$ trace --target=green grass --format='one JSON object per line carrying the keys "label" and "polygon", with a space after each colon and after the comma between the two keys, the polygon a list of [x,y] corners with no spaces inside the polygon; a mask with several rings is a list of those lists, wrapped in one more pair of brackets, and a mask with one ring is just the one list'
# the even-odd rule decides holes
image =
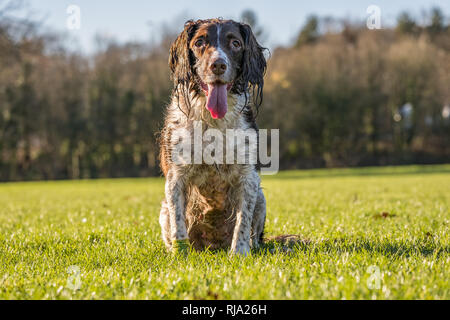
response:
{"label": "green grass", "polygon": [[[450,165],[351,169],[317,170],[283,172],[275,176],[263,176],[263,185],[268,204],[267,236],[294,233],[310,241],[287,254],[282,252],[271,253],[266,249],[253,252],[249,257],[229,257],[226,252],[194,252],[185,257],[166,253],[161,240],[158,220],[159,206],[163,196],[163,180],[159,178],[79,181],[12,183],[0,184],[0,299],[281,299],[450,299],[450,239],[449,235]],[[81,287],[78,291],[66,287],[71,276],[67,268],[74,265],[80,268]],[[369,288],[368,283],[376,285],[368,269],[372,265],[380,270],[380,288]]]}

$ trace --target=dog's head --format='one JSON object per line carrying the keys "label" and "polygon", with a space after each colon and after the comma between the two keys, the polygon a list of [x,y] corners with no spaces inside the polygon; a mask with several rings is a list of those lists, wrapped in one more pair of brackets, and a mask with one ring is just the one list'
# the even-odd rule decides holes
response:
{"label": "dog's head", "polygon": [[247,94],[250,86],[253,90],[253,99],[257,108],[262,102],[263,77],[266,69],[266,61],[263,54],[264,48],[259,45],[249,25],[235,22],[231,20],[211,19],[207,20],[187,21],[184,29],[172,45],[170,50],[169,63],[176,88],[181,85],[189,90],[193,90],[198,94],[204,94],[206,98],[206,107],[210,112],[213,118],[223,118],[227,111],[227,96],[229,92],[236,94]]}

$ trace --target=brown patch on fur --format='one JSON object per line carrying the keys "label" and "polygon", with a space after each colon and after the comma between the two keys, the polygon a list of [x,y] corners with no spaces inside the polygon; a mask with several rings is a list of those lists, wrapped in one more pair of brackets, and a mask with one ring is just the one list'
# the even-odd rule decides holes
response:
{"label": "brown patch on fur", "polygon": [[258,109],[262,102],[263,96],[264,76],[267,68],[266,61],[263,53],[266,49],[259,45],[249,25],[245,24],[241,24],[240,27],[245,43],[245,48],[241,72],[236,82],[238,92],[249,92],[249,84],[251,85],[253,92],[254,106]]}
{"label": "brown patch on fur", "polygon": [[226,248],[231,245],[232,238],[235,225],[235,215],[232,204],[228,200],[231,186],[229,182],[222,180],[215,169],[210,166],[203,166],[203,170],[208,178],[198,177],[199,181],[194,180],[188,192],[188,198],[186,206],[186,217],[189,237],[190,241],[194,248],[199,250],[208,248],[212,250]]}
{"label": "brown patch on fur", "polygon": [[170,155],[167,148],[168,144],[168,134],[166,133],[164,129],[163,130],[160,137],[158,141],[160,147],[159,158],[159,162],[161,170],[165,178],[167,174],[169,167],[168,158],[169,160]]}

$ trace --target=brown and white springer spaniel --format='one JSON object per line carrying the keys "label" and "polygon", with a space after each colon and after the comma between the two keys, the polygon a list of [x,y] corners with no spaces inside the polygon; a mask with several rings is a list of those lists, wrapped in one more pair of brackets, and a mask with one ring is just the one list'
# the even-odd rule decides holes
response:
{"label": "brown and white springer spaniel", "polygon": [[[192,135],[194,131],[194,122],[201,121],[203,130],[214,128],[225,134],[227,129],[257,130],[254,117],[262,101],[263,78],[266,70],[266,61],[263,53],[265,49],[259,45],[249,25],[230,20],[210,19],[186,22],[184,29],[170,48],[169,64],[174,82],[174,89],[171,102],[167,108],[164,126],[160,138],[160,160],[161,168],[166,179],[165,194],[160,213],[160,222],[163,238],[167,248],[174,251],[186,249],[189,243],[196,249],[212,249],[231,248],[231,252],[245,254],[262,241],[266,214],[266,203],[260,184],[260,179],[254,164],[179,164],[172,160],[172,151],[177,148],[178,139],[173,139],[174,131],[181,128]],[[248,149],[258,149],[256,145],[247,145]]]}

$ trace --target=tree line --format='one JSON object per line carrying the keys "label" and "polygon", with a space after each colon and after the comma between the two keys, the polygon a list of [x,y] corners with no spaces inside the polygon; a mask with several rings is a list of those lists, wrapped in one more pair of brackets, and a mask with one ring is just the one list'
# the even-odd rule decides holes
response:
{"label": "tree line", "polygon": [[[449,162],[450,156],[450,29],[446,18],[439,9],[432,9],[426,24],[419,24],[408,13],[401,13],[395,27],[369,31],[363,24],[311,16],[291,45],[274,49],[270,56],[264,91],[264,101],[256,120],[261,128],[280,128],[280,169],[323,167]],[[169,46],[176,35],[176,30],[166,32],[158,43],[118,43],[101,39],[98,51],[88,56],[66,49],[63,35],[46,31],[36,22],[9,17],[6,11],[0,9],[0,181],[51,179],[68,179],[159,175],[157,137],[172,89],[167,62]],[[264,26],[257,25],[257,17],[248,10],[241,18],[253,25],[264,38]]]}

